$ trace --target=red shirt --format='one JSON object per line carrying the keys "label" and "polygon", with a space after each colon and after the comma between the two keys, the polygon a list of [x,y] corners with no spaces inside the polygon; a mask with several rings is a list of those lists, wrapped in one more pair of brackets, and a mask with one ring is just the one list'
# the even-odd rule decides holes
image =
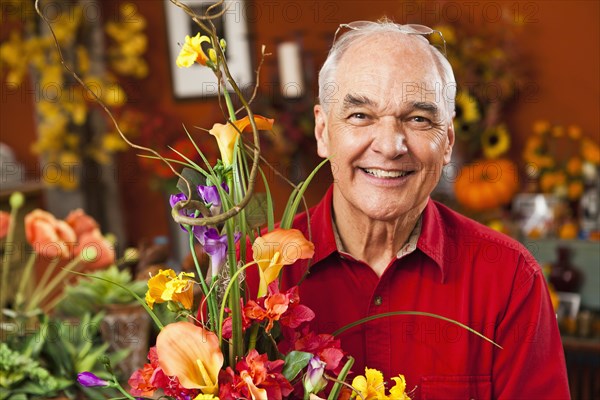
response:
{"label": "red shirt", "polygon": [[[375,320],[354,328],[340,335],[343,350],[355,357],[354,373],[364,374],[365,366],[380,370],[388,383],[400,373],[406,376],[408,391],[416,387],[412,399],[484,399],[489,398],[516,399],[567,399],[569,394],[563,350],[555,316],[541,269],[530,253],[519,243],[465,217],[430,199],[423,213],[421,231],[415,251],[391,261],[380,279],[367,264],[337,250],[332,223],[332,187],[323,200],[310,211],[310,222],[315,251],[309,273],[300,286],[300,300],[317,314],[311,326],[316,333],[328,333],[364,317],[392,311],[418,311],[432,313],[461,322],[485,335],[503,347],[499,349],[471,333],[448,322],[425,316],[396,316]],[[282,286],[286,288],[297,284],[307,270],[306,261],[284,267]],[[300,214],[293,225],[308,237],[306,214]]]}

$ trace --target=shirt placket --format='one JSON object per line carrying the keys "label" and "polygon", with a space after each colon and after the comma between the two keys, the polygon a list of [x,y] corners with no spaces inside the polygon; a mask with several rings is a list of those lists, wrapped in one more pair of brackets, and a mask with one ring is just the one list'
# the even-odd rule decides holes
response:
{"label": "shirt placket", "polygon": [[[389,319],[394,317],[383,317],[367,323],[365,331],[366,366],[380,370],[389,371],[391,367],[391,340],[394,340],[391,336],[391,325]],[[380,280],[379,284],[375,287],[370,300],[367,313],[369,317],[384,313],[391,311],[390,305],[389,280]]]}

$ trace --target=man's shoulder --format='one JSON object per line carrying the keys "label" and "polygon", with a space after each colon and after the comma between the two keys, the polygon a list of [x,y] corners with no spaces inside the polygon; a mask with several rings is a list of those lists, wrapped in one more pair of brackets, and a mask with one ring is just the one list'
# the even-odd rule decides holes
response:
{"label": "man's shoulder", "polygon": [[468,217],[436,201],[432,201],[432,205],[436,210],[439,216],[439,222],[443,231],[444,238],[449,241],[447,245],[455,247],[466,244],[471,247],[479,250],[477,253],[492,261],[497,257],[504,259],[509,259],[518,260],[518,264],[523,266],[529,273],[533,273],[539,269],[538,263],[530,252],[522,243],[503,233],[499,232]]}

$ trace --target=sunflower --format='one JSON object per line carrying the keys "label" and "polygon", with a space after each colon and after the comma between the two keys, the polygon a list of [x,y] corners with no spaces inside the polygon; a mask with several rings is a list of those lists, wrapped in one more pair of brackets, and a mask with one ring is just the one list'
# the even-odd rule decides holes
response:
{"label": "sunflower", "polygon": [[483,152],[486,158],[491,159],[495,159],[502,155],[509,149],[511,141],[510,136],[504,124],[489,129],[485,131],[481,138],[481,143]]}
{"label": "sunflower", "polygon": [[462,90],[457,93],[455,102],[456,114],[456,119],[461,121],[464,123],[471,123],[479,121],[480,117],[480,113],[476,99],[468,94],[468,92]]}

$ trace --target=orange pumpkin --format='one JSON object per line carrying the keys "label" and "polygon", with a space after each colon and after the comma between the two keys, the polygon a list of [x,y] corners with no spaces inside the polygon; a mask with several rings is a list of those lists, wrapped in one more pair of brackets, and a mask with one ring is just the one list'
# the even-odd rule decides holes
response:
{"label": "orange pumpkin", "polygon": [[462,167],[454,184],[455,194],[457,201],[463,206],[473,211],[483,211],[493,209],[507,204],[510,202],[517,191],[519,186],[517,167],[513,162],[507,159],[484,159],[475,161]]}

